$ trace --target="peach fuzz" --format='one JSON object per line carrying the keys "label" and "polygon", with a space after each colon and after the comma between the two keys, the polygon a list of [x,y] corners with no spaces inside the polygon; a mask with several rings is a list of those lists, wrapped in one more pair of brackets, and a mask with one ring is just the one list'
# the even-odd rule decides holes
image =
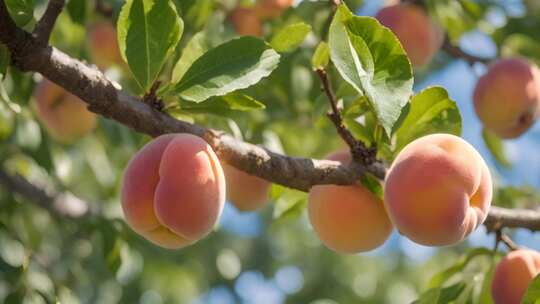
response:
{"label": "peach fuzz", "polygon": [[244,36],[251,36],[260,37],[263,35],[262,24],[255,12],[254,8],[242,7],[238,7],[230,14],[229,18],[235,29],[238,34]]}
{"label": "peach fuzz", "polygon": [[[334,251],[344,253],[354,253],[368,251],[376,248],[383,244],[389,237],[393,228],[381,200],[365,188],[359,184],[346,186],[334,185],[320,185],[310,188],[308,199],[308,213],[311,224],[323,244]],[[351,159],[349,152],[338,152],[330,155],[327,159],[338,161],[344,164],[350,163]]]}
{"label": "peach fuzz", "polygon": [[47,79],[43,79],[37,86],[34,92],[34,96],[35,100],[34,105],[37,117],[45,127],[52,138],[59,142],[67,144],[72,143],[89,132],[95,127],[97,122],[96,115],[88,110],[86,105],[83,101]]}
{"label": "peach fuzz", "polygon": [[459,137],[448,134],[432,134],[415,140],[406,146],[399,154],[388,171],[385,186],[385,203],[389,214],[392,221],[401,234],[422,245],[435,246],[451,245],[460,242],[481,224],[487,216],[492,197],[492,182],[490,172],[481,155],[468,143]]}
{"label": "peach fuzz", "polygon": [[255,9],[257,15],[261,20],[277,18],[287,9],[293,4],[294,0],[261,0],[256,4]]}
{"label": "peach fuzz", "polygon": [[235,207],[241,211],[253,211],[262,207],[268,202],[268,194],[270,189],[271,183],[258,177],[248,174],[233,167],[225,163],[222,163],[222,167],[224,172],[226,183],[226,188],[227,198]]}
{"label": "peach fuzz", "polygon": [[375,16],[381,24],[391,29],[398,38],[410,59],[413,66],[421,66],[430,62],[433,57],[443,44],[443,33],[439,26],[434,23],[421,7],[410,4],[396,4],[382,8]]}
{"label": "peach fuzz", "polygon": [[120,53],[116,30],[112,24],[104,21],[91,25],[87,38],[87,45],[92,60],[94,64],[103,70],[115,65],[123,66],[124,63]]}
{"label": "peach fuzz", "polygon": [[532,250],[524,249],[520,249],[509,253],[497,264],[492,283],[492,296],[495,304],[519,304],[521,301],[530,283],[534,277],[540,273],[540,253]]}
{"label": "peach fuzz", "polygon": [[122,206],[127,223],[133,230],[152,242],[160,246],[171,249],[180,248],[191,244],[202,238],[212,230],[222,211],[225,200],[225,182],[223,172],[217,157],[209,145],[201,138],[187,134],[169,134],[160,136],[144,146],[130,161],[124,174],[121,193]]}
{"label": "peach fuzz", "polygon": [[514,138],[519,136],[529,129],[537,118],[540,112],[540,72],[537,67],[523,59],[515,58],[501,59],[490,66],[488,72],[478,80],[474,93],[474,107],[477,115],[482,122],[485,128],[503,138]]}

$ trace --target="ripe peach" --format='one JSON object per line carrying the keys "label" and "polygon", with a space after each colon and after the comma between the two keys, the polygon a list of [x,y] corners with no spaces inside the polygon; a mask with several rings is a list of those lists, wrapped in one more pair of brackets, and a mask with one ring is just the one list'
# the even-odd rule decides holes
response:
{"label": "ripe peach", "polygon": [[[383,202],[376,196],[360,185],[341,186],[337,185],[319,185],[311,188],[308,199],[308,213],[311,224],[324,245],[335,251],[345,253],[353,253],[372,250],[383,244],[390,235],[392,230],[392,225],[385,210]],[[338,161],[345,164],[350,162],[351,158],[349,152],[338,152],[329,156],[328,159]]]}
{"label": "ripe peach", "polygon": [[443,34],[441,30],[420,7],[410,4],[395,4],[383,8],[375,15],[379,22],[393,31],[400,41],[403,47],[410,59],[413,66],[420,66],[428,63],[436,53],[442,45],[443,39]]}
{"label": "ripe peach", "polygon": [[488,72],[478,80],[474,93],[474,105],[476,113],[486,128],[499,136],[503,138],[514,138],[519,136],[525,132],[534,122],[540,113],[540,72],[537,67],[523,59],[513,58],[511,59],[502,59],[490,66]]}
{"label": "ripe peach", "polygon": [[133,230],[152,242],[160,246],[171,249],[183,247],[191,244],[202,238],[211,231],[219,217],[223,208],[225,200],[225,182],[223,172],[218,159],[211,147],[201,138],[187,134],[170,134],[160,136],[146,145],[130,160],[124,175],[122,187],[122,206],[127,223]]}
{"label": "ripe peach", "polygon": [[256,176],[250,175],[231,166],[225,163],[222,163],[222,167],[225,175],[227,199],[241,211],[253,211],[265,205],[268,201],[268,194],[271,183]]}
{"label": "ripe peach", "polygon": [[260,21],[255,12],[254,8],[242,7],[238,7],[232,12],[230,16],[230,20],[238,34],[245,36],[252,36],[261,37],[263,34],[261,21]]}
{"label": "ripe peach", "polygon": [[261,0],[256,4],[255,8],[257,16],[262,20],[269,19],[277,18],[287,9],[293,4],[294,0]]}
{"label": "ripe peach", "polygon": [[68,144],[73,142],[93,129],[96,125],[96,115],[88,110],[85,103],[77,97],[71,94],[47,79],[43,79],[37,86],[34,92],[36,114],[38,119],[43,123],[51,137],[60,142]]}
{"label": "ripe peach", "polygon": [[524,249],[520,249],[509,253],[500,261],[496,267],[492,283],[492,296],[495,304],[519,304],[521,301],[530,283],[535,276],[540,273],[540,253],[532,250]]}
{"label": "ripe peach", "polygon": [[448,134],[432,134],[418,139],[407,145],[397,156],[387,174],[385,189],[385,203],[392,222],[403,235],[420,244],[432,246],[450,245],[461,241],[482,223],[486,217],[491,203],[492,193],[492,182],[489,170],[480,154],[469,144],[459,137]]}
{"label": "ripe peach", "polygon": [[115,65],[123,66],[124,63],[120,53],[116,30],[112,24],[104,21],[90,26],[87,38],[87,45],[92,60],[94,64],[103,70]]}

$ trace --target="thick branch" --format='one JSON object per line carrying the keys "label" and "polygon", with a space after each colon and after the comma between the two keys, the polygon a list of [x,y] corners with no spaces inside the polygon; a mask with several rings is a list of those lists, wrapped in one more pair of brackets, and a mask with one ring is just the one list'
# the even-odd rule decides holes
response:
{"label": "thick branch", "polygon": [[47,210],[53,215],[65,218],[78,219],[90,215],[91,211],[87,203],[69,194],[49,193],[37,186],[29,182],[20,175],[10,175],[2,169],[0,169],[0,185],[7,191],[16,193],[26,198],[31,202],[40,207]]}
{"label": "thick branch", "polygon": [[48,4],[47,8],[44,14],[36,25],[33,33],[38,41],[44,44],[48,43],[50,36],[55,24],[57,18],[62,11],[65,4],[65,0],[50,0]]}
{"label": "thick branch", "polygon": [[[365,166],[355,163],[350,166],[342,166],[337,162],[284,156],[245,142],[239,141],[228,135],[196,125],[177,120],[164,113],[157,111],[137,98],[120,91],[99,71],[89,67],[54,48],[42,45],[33,37],[16,26],[7,11],[4,0],[0,0],[0,42],[4,43],[11,51],[15,66],[24,71],[38,72],[82,99],[89,105],[90,110],[128,126],[139,132],[154,136],[167,133],[190,133],[204,138],[214,148],[220,159],[246,172],[288,187],[306,191],[313,185],[322,184],[355,184],[366,170],[379,178],[384,179],[386,168],[378,162]],[[492,207],[485,225],[491,229],[503,227],[522,227],[534,230],[540,230],[540,212],[528,210],[515,210]],[[15,182],[3,175],[2,183],[11,189],[18,185],[20,193],[34,193],[26,190],[23,182]],[[54,200],[50,195],[36,194],[32,196],[38,201],[49,203]]]}
{"label": "thick branch", "polygon": [[495,231],[501,229],[502,227],[515,228],[524,228],[528,229],[532,231],[540,231],[540,211],[527,209],[509,209],[493,206],[490,209],[489,215],[484,223],[488,230]]}

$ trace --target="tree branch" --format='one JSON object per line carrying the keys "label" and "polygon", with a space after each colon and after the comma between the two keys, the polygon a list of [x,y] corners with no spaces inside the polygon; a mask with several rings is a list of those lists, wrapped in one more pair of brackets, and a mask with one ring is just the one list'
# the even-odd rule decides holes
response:
{"label": "tree branch", "polygon": [[48,43],[50,36],[55,24],[57,18],[62,11],[65,4],[65,0],[50,0],[44,14],[38,22],[35,27],[33,33],[38,41],[44,44]]}
{"label": "tree branch", "polygon": [[10,175],[2,169],[0,169],[0,184],[8,191],[16,193],[23,196],[36,205],[46,210],[53,215],[62,218],[78,219],[83,217],[87,217],[93,213],[87,203],[67,193],[49,193],[37,186],[27,181],[26,179],[19,175]]}
{"label": "tree branch", "polygon": [[[311,186],[321,184],[339,184],[344,185],[356,183],[363,173],[368,172],[383,180],[387,169],[378,162],[367,165],[362,165],[355,162],[348,166],[344,166],[334,161],[292,157],[274,153],[258,146],[243,142],[221,132],[177,120],[166,114],[156,110],[139,99],[120,90],[99,71],[86,65],[79,61],[52,47],[41,44],[32,36],[15,25],[6,8],[4,0],[0,0],[0,42],[4,43],[11,52],[14,66],[24,71],[38,72],[86,102],[92,111],[119,122],[141,133],[156,136],[167,133],[188,133],[204,138],[213,148],[222,160],[241,170],[278,184],[304,191],[309,190]],[[489,230],[498,227],[522,227],[534,230],[540,230],[540,211],[518,209],[516,210],[492,207],[485,223]],[[55,196],[36,192],[18,178],[11,178],[3,173],[0,177],[0,183],[12,190],[41,202],[39,206],[51,206]]]}
{"label": "tree branch", "polygon": [[355,139],[351,132],[347,129],[343,122],[340,110],[337,105],[338,101],[331,84],[326,71],[322,69],[317,69],[316,72],[320,79],[323,90],[326,95],[331,107],[331,111],[327,113],[327,115],[334,125],[339,135],[349,147],[354,160],[366,166],[378,162],[376,158],[376,150],[367,148],[361,141]]}
{"label": "tree branch", "polygon": [[469,54],[458,47],[453,45],[450,40],[448,36],[446,34],[443,44],[442,48],[446,53],[455,58],[464,60],[470,65],[472,65],[476,63],[481,63],[486,64],[490,62],[491,60],[490,58],[480,57]]}

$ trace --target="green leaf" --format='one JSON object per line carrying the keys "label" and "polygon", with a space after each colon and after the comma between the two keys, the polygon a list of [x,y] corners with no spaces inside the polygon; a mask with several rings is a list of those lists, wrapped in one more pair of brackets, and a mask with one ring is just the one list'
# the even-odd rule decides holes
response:
{"label": "green leaf", "polygon": [[493,278],[495,267],[495,266],[492,262],[489,269],[484,276],[483,281],[481,287],[480,293],[478,297],[478,303],[485,304],[493,304],[493,301],[491,293],[491,286]]}
{"label": "green leaf", "polygon": [[257,83],[261,79],[267,76],[278,66],[280,55],[263,41],[254,37],[245,36],[240,38],[234,39],[211,49],[196,60],[193,64],[186,72],[178,84],[174,86],[169,93],[175,94],[179,94],[181,98],[195,102],[201,102],[213,96],[221,96],[234,91],[245,88]]}
{"label": "green leaf", "polygon": [[506,151],[505,150],[503,141],[495,134],[483,128],[482,133],[482,137],[488,149],[498,163],[507,168],[511,166],[511,164],[506,155]]}
{"label": "green leaf", "polygon": [[535,61],[538,64],[540,64],[540,42],[527,35],[521,34],[512,34],[505,39],[500,49],[502,56],[506,57],[510,57],[523,56]]}
{"label": "green leaf", "polygon": [[539,273],[532,281],[529,285],[525,294],[522,301],[522,304],[540,304],[540,275]]}
{"label": "green leaf", "polygon": [[307,202],[307,198],[306,193],[295,190],[287,188],[277,185],[272,185],[271,194],[271,199],[276,202],[273,211],[273,216],[274,220],[286,218],[294,218],[298,216],[305,207]]}
{"label": "green leaf", "polygon": [[461,135],[462,123],[461,116],[458,108],[456,104],[449,96],[446,90],[441,87],[436,86],[427,88],[413,97],[410,102],[408,111],[405,118],[396,132],[396,142],[395,153],[397,153],[409,143],[418,138],[433,133],[447,133],[457,135]]}
{"label": "green leaf", "polygon": [[180,58],[173,69],[171,83],[178,83],[192,64],[196,60],[206,52],[210,47],[205,32],[199,32],[194,35],[183,49],[182,54]]}
{"label": "green leaf", "polygon": [[488,6],[484,4],[480,4],[470,0],[427,0],[426,2],[430,15],[438,21],[442,26],[452,41],[456,42],[465,33],[475,29],[477,25],[483,18]]}
{"label": "green leaf", "polygon": [[302,22],[291,24],[279,30],[271,39],[270,44],[276,51],[281,52],[288,52],[292,51],[298,47],[304,40],[311,30],[311,26]]}
{"label": "green leaf", "polygon": [[397,37],[388,29],[381,25],[375,18],[353,16],[345,5],[340,5],[331,24],[329,36],[330,56],[334,64],[343,78],[348,82],[360,93],[366,96],[374,110],[379,122],[384,129],[387,135],[391,134],[392,128],[398,119],[402,109],[407,103],[412,93],[413,78],[411,64]]}
{"label": "green leaf", "polygon": [[124,5],[120,13],[117,26],[119,44],[122,56],[128,65],[138,83],[146,93],[157,77],[163,66],[167,58],[173,53],[179,41],[183,31],[183,23],[176,11],[174,4],[169,0],[128,0]]}
{"label": "green leaf", "polygon": [[23,27],[29,23],[34,20],[34,16],[33,16],[35,4],[35,0],[6,0],[5,3],[10,14],[13,19],[18,26]]}
{"label": "green leaf", "polygon": [[486,255],[491,256],[494,252],[486,248],[476,248],[471,250],[456,263],[452,266],[438,273],[432,277],[428,285],[428,288],[435,288],[440,286],[453,276],[464,269],[468,264],[474,258],[478,256]]}
{"label": "green leaf", "polygon": [[327,43],[323,41],[321,41],[317,47],[312,58],[312,66],[314,70],[321,69],[323,69],[328,65],[329,61],[329,51],[330,53],[329,47]]}
{"label": "green leaf", "polygon": [[84,25],[86,21],[86,14],[88,1],[84,0],[69,0],[69,1],[66,6],[67,11],[72,21],[81,25]]}
{"label": "green leaf", "polygon": [[9,51],[6,46],[0,43],[0,81],[4,79],[7,73],[7,70],[10,64],[11,59],[10,55],[11,56]]}
{"label": "green leaf", "polygon": [[180,101],[180,109],[186,112],[197,113],[213,113],[219,115],[226,115],[230,111],[247,111],[263,109],[266,108],[264,104],[250,96],[243,94],[234,92],[226,95],[212,98],[206,102],[202,103],[189,102],[185,101]]}
{"label": "green leaf", "polygon": [[436,287],[429,290],[423,294],[421,296],[418,300],[414,301],[413,304],[447,304],[454,300],[456,300],[465,289],[467,285],[462,282],[450,286],[445,288]]}

